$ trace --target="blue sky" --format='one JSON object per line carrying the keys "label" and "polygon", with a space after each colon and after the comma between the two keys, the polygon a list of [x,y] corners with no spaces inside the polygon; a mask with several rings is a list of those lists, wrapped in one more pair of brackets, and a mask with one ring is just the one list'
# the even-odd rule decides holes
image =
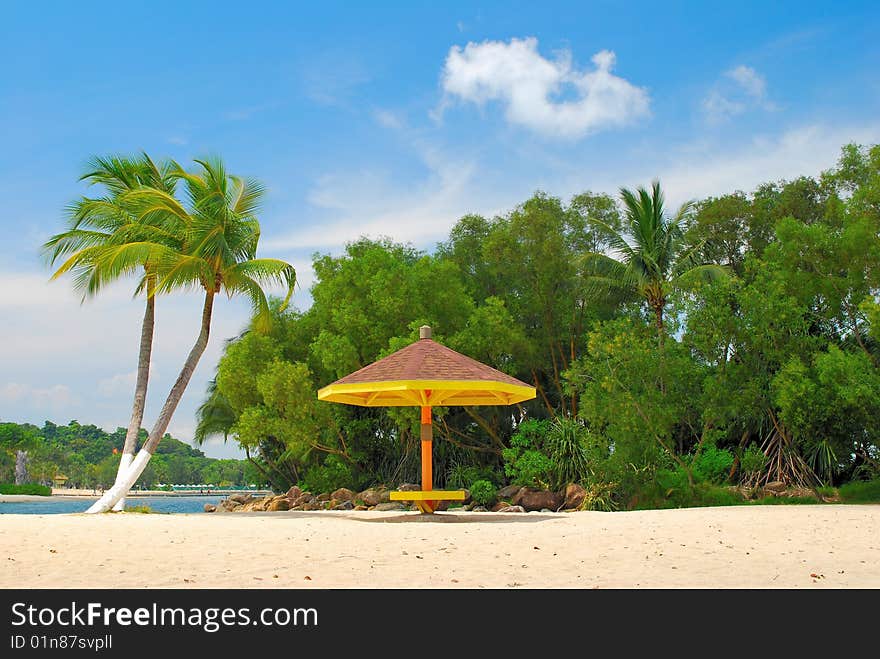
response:
{"label": "blue sky", "polygon": [[[142,303],[131,299],[129,282],[82,306],[65,281],[50,284],[37,246],[61,226],[64,206],[87,189],[77,180],[89,155],[142,150],[183,162],[205,154],[221,154],[232,171],[263,180],[269,191],[263,215],[263,254],[287,259],[296,264],[302,285],[295,303],[307,306],[312,252],[338,253],[346,241],[363,234],[387,235],[429,250],[465,212],[502,213],[540,189],[565,198],[585,190],[612,192],[659,177],[673,202],[754,187],[759,182],[816,173],[832,165],[842,144],[880,142],[879,7],[876,3],[704,3],[582,2],[232,3],[204,2],[99,3],[37,2],[6,5],[0,31],[1,193],[5,202],[0,224],[0,419],[32,422],[77,420],[113,428],[127,423]],[[151,423],[196,333],[200,302],[184,295],[160,300],[153,379],[145,424]],[[248,309],[237,301],[224,301],[217,311],[212,343],[170,428],[175,435],[190,438],[196,409],[225,339],[238,333]],[[209,455],[236,455],[234,448],[211,444]]]}

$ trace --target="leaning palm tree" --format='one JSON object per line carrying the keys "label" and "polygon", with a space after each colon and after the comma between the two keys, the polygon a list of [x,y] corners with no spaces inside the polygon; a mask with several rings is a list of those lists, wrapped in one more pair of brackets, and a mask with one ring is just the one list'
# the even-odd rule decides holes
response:
{"label": "leaning palm tree", "polygon": [[182,249],[177,251],[159,243],[143,243],[127,245],[101,258],[102,266],[115,273],[130,270],[140,259],[147,258],[157,263],[156,294],[183,288],[195,288],[204,292],[200,332],[145,442],[122,479],[106,492],[87,512],[106,512],[125,495],[143,471],[163,436],[208,343],[215,297],[223,291],[230,297],[241,293],[250,300],[254,313],[254,329],[267,330],[271,317],[269,305],[261,284],[276,283],[286,286],[285,306],[292,295],[296,277],[293,266],[281,260],[255,258],[261,229],[255,215],[264,191],[258,182],[228,175],[220,159],[196,160],[198,172],[188,173],[179,168],[175,175],[181,179],[187,196],[187,205],[182,204],[174,195],[159,190],[143,188],[126,193],[125,199],[139,209],[139,217],[166,218],[169,225],[179,222],[185,227]]}
{"label": "leaning palm tree", "polygon": [[622,231],[596,219],[589,220],[602,234],[614,257],[601,253],[588,253],[584,258],[586,280],[592,288],[633,293],[643,298],[653,315],[661,344],[665,338],[664,314],[670,292],[689,279],[698,278],[713,280],[727,276],[727,271],[721,266],[710,264],[699,264],[696,259],[701,246],[689,246],[684,242],[687,223],[693,203],[689,201],[683,204],[672,218],[666,216],[663,196],[659,182],[655,180],[650,192],[641,186],[634,192],[625,188],[619,190],[625,213]]}
{"label": "leaning palm tree", "polygon": [[[171,248],[179,245],[179,235],[169,227],[154,226],[136,217],[130,204],[123,201],[124,195],[143,186],[173,195],[176,180],[168,163],[157,164],[144,152],[138,157],[95,157],[90,161],[88,171],[80,178],[94,185],[101,185],[106,193],[101,197],[83,197],[70,206],[67,230],[52,237],[42,247],[53,267],[61,258],[66,257],[52,276],[52,281],[67,273],[74,274],[74,285],[83,295],[83,301],[100,293],[104,286],[116,278],[102,266],[107,254],[122,245],[147,238],[160,242]],[[145,293],[146,306],[142,323],[133,405],[117,473],[117,482],[126,471],[134,456],[145,407],[154,332],[156,272],[155,264],[145,259],[141,264],[136,295]],[[114,510],[123,510],[125,502],[123,498],[114,506]]]}

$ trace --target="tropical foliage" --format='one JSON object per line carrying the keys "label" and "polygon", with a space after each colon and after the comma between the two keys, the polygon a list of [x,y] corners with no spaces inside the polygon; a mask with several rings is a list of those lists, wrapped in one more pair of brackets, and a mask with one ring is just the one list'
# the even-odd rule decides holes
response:
{"label": "tropical foliage", "polygon": [[248,331],[228,345],[200,415],[201,437],[222,433],[241,444],[277,488],[312,479],[354,488],[377,482],[392,484],[418,480],[418,419],[416,410],[349,407],[317,402],[316,389],[415,340],[419,324],[430,324],[438,341],[535,385],[537,399],[512,408],[453,407],[437,410],[435,466],[437,485],[468,486],[481,479],[499,487],[510,480],[556,487],[568,479],[583,482],[608,509],[700,490],[711,503],[717,484],[763,485],[772,480],[809,488],[873,478],[880,469],[880,148],[848,145],[837,165],[818,177],[767,183],[749,193],[737,192],[686,204],[670,217],[664,212],[661,188],[621,192],[620,199],[585,192],[567,203],[541,192],[501,217],[464,216],[431,254],[387,240],[358,239],[337,256],[318,254],[314,259],[313,304],[305,311],[272,307],[275,322],[267,334]]}

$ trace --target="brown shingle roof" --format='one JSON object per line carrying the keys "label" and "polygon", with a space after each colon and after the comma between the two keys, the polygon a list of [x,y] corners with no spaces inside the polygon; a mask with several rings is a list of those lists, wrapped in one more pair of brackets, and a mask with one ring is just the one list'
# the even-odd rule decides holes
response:
{"label": "brown shingle roof", "polygon": [[409,380],[445,380],[487,382],[498,382],[527,387],[531,386],[515,378],[444,346],[428,338],[422,338],[408,346],[386,357],[364,367],[338,380],[332,384],[347,384]]}

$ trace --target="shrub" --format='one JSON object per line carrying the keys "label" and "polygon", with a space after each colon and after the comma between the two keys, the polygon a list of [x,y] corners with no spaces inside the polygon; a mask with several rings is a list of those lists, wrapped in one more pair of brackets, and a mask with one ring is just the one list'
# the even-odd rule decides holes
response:
{"label": "shrub", "polygon": [[565,487],[566,483],[583,481],[589,475],[589,458],[585,441],[587,433],[583,425],[576,420],[564,418],[560,418],[551,423],[546,438],[546,446],[552,466],[551,470],[553,478],[551,485],[555,488]]}
{"label": "shrub", "polygon": [[767,457],[756,444],[752,444],[742,453],[740,463],[741,472],[744,476],[759,473],[765,468],[767,461]]}
{"label": "shrub", "polygon": [[693,459],[691,466],[695,480],[716,484],[724,483],[727,479],[734,462],[734,456],[730,451],[718,448],[713,445],[707,445],[702,452]]}
{"label": "shrub", "polygon": [[505,473],[514,483],[534,487],[546,487],[553,478],[552,471],[554,466],[543,450],[544,438],[547,432],[548,422],[529,419],[521,423],[511,438],[511,446],[502,451]]}
{"label": "shrub", "polygon": [[869,481],[853,481],[840,486],[838,491],[842,500],[847,503],[880,503],[880,479],[876,479]]}
{"label": "shrub", "polygon": [[8,484],[0,484],[0,494],[9,495],[26,495],[49,496],[51,495],[51,488],[43,485],[33,484],[24,484],[20,485]]}
{"label": "shrub", "polygon": [[494,470],[488,467],[483,467],[472,465],[466,465],[459,463],[455,463],[448,471],[446,477],[446,486],[452,488],[464,488],[477,481],[483,480],[497,486],[500,481],[500,475]]}
{"label": "shrub", "polygon": [[350,464],[338,456],[332,454],[327,456],[323,464],[315,465],[307,470],[299,485],[302,490],[318,493],[330,492],[342,486],[356,491],[360,489]]}
{"label": "shrub", "polygon": [[472,499],[479,504],[487,507],[495,503],[497,499],[497,491],[494,485],[489,480],[477,480],[471,484],[469,489]]}
{"label": "shrub", "polygon": [[590,462],[596,458],[593,453],[607,453],[607,444],[603,450],[597,442],[595,447],[587,441],[592,438],[582,424],[575,420],[561,418],[552,422],[529,420],[522,423],[512,437],[510,447],[502,451],[505,473],[514,483],[529,486],[557,489],[570,482],[582,482],[590,476]]}

